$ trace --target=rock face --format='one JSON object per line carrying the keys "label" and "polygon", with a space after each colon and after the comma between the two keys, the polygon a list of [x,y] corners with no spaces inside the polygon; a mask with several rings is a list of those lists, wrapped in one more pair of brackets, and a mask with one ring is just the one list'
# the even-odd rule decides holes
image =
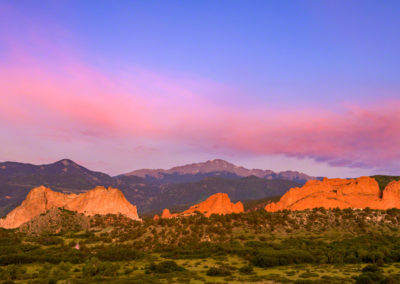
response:
{"label": "rock face", "polygon": [[161,215],[161,218],[169,218],[174,217],[178,214],[171,214],[170,210],[168,209],[164,209]]}
{"label": "rock face", "polygon": [[198,204],[192,206],[181,214],[186,215],[191,215],[198,211],[202,213],[207,217],[213,214],[222,214],[239,213],[244,212],[244,208],[242,202],[237,202],[236,204],[232,203],[230,199],[226,193],[218,193],[211,196],[205,201]]}
{"label": "rock face", "polygon": [[211,216],[213,214],[222,214],[220,215],[235,213],[239,213],[244,212],[244,208],[242,202],[232,203],[229,197],[226,193],[216,193],[208,198],[204,201],[198,204],[191,206],[188,210],[178,213],[171,214],[168,209],[164,209],[162,213],[161,218],[166,218],[181,217],[193,215],[197,212],[201,213],[207,217]]}
{"label": "rock face", "polygon": [[20,206],[11,211],[4,219],[0,219],[0,227],[7,228],[14,228],[18,227],[22,224],[30,220],[34,217],[39,215],[54,207],[62,207],[70,201],[78,196],[74,194],[68,195],[61,193],[52,191],[52,190],[43,186],[41,186],[31,190],[27,196]]}
{"label": "rock face", "polygon": [[368,177],[361,177],[356,179],[328,179],[326,178],[322,181],[309,181],[301,188],[296,187],[291,189],[276,203],[271,203],[266,206],[265,210],[272,212],[286,209],[291,210],[302,210],[320,207],[329,208],[364,208],[368,207],[374,209],[379,209],[400,208],[400,181],[393,181],[381,192],[378,184],[375,179]]}
{"label": "rock face", "polygon": [[391,181],[385,188],[383,192],[382,199],[382,204],[383,208],[400,208],[400,181]]}
{"label": "rock face", "polygon": [[16,228],[50,209],[62,207],[71,211],[75,211],[89,216],[97,214],[105,215],[106,214],[122,214],[134,220],[140,220],[138,216],[136,207],[127,201],[120,190],[112,188],[97,187],[85,193],[77,195],[75,194],[66,194],[55,192],[48,188],[41,186],[31,190],[22,204],[10,212],[4,219],[0,219],[0,227],[7,228]]}
{"label": "rock face", "polygon": [[115,188],[97,187],[85,193],[77,195],[76,197],[65,205],[65,209],[78,212],[90,216],[98,214],[102,215],[111,214],[120,214],[124,215],[130,219],[139,220],[136,207],[127,201],[122,192]]}

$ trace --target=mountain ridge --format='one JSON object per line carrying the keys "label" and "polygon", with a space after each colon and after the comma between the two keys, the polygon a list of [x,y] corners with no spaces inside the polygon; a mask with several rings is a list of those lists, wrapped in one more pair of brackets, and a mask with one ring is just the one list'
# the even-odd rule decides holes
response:
{"label": "mountain ridge", "polygon": [[[235,200],[247,200],[263,198],[283,194],[292,187],[300,186],[304,182],[292,182],[288,180],[280,180],[277,175],[266,178],[261,178],[251,174],[256,174],[260,176],[273,171],[249,170],[219,159],[201,163],[194,163],[185,169],[184,174],[170,174],[161,179],[148,179],[133,175],[125,175],[113,176],[97,171],[92,171],[80,165],[69,159],[63,159],[53,163],[37,165],[9,161],[0,163],[0,216],[4,216],[24,200],[30,189],[43,185],[57,192],[78,194],[83,193],[97,186],[113,187],[118,188],[122,191],[128,200],[137,206],[140,214],[158,211],[164,208],[173,208],[177,206],[194,204],[203,198],[220,191],[228,193]],[[181,169],[187,166],[179,166],[172,169]]]}
{"label": "mountain ridge", "polygon": [[169,169],[138,169],[122,175],[129,176],[136,176],[151,180],[162,180],[171,175],[179,175],[183,176],[188,175],[195,175],[208,174],[208,176],[220,176],[225,174],[223,173],[229,173],[237,176],[238,177],[254,176],[267,179],[286,179],[300,182],[304,182],[311,180],[318,179],[317,177],[313,177],[298,171],[287,171],[275,172],[271,170],[253,169],[248,169],[244,167],[235,165],[222,159],[216,159],[203,162],[187,164],[186,165],[173,167]]}

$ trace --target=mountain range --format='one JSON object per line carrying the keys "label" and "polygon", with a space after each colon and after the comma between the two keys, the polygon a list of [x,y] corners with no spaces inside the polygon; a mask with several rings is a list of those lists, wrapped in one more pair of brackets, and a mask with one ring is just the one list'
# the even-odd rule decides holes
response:
{"label": "mountain range", "polygon": [[217,176],[229,178],[236,178],[254,176],[268,180],[279,179],[284,179],[294,181],[300,183],[304,183],[309,180],[313,180],[317,178],[295,171],[289,171],[275,172],[271,170],[253,169],[248,169],[228,162],[220,159],[216,159],[200,163],[194,163],[176,167],[167,170],[163,169],[143,169],[137,170],[124,174],[126,176],[138,176],[150,181],[173,182],[171,183],[182,182],[197,181],[209,176]]}
{"label": "mountain range", "polygon": [[83,193],[97,186],[113,187],[118,188],[122,191],[128,200],[137,206],[140,213],[156,212],[166,208],[190,205],[204,200],[209,196],[218,192],[228,193],[234,201],[240,200],[244,201],[282,195],[291,188],[304,184],[308,180],[318,179],[299,172],[288,171],[277,173],[269,170],[249,169],[235,165],[219,159],[176,167],[167,170],[159,169],[143,169],[119,175],[113,177],[104,173],[90,170],[68,159],[64,159],[54,163],[41,165],[12,162],[6,162],[0,163],[0,216],[4,215],[23,201],[31,189],[42,185],[51,188],[55,191],[69,194],[73,193],[78,194]]}

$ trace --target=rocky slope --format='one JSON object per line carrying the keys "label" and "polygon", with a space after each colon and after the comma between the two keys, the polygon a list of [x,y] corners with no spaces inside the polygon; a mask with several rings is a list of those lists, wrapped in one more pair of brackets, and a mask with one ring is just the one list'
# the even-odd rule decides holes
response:
{"label": "rocky slope", "polygon": [[114,188],[97,187],[85,193],[79,194],[64,194],[59,192],[55,192],[48,188],[41,186],[31,190],[22,204],[13,210],[4,218],[0,220],[0,227],[7,228],[15,228],[29,221],[33,218],[53,208],[57,208],[61,207],[71,211],[75,211],[89,216],[97,214],[105,215],[106,214],[121,214],[135,220],[140,220],[137,213],[136,207],[126,200],[122,192]]}
{"label": "rocky slope", "polygon": [[322,181],[310,181],[300,188],[298,187],[290,189],[287,193],[283,195],[279,202],[275,203],[270,203],[264,209],[272,212],[286,209],[291,210],[303,210],[321,207],[328,208],[364,208],[368,207],[374,209],[379,209],[400,208],[400,181],[392,181],[381,191],[377,182],[374,178],[368,177],[362,177],[355,179],[328,179],[326,178]]}
{"label": "rocky slope", "polygon": [[30,235],[42,235],[66,233],[74,232],[87,231],[90,227],[90,217],[83,214],[67,210],[60,208],[53,208],[33,218],[27,222],[18,227],[19,231],[24,232]]}
{"label": "rocky slope", "polygon": [[[226,193],[216,193],[208,198],[204,201],[198,204],[192,206],[188,209],[180,213],[171,213],[168,209],[164,209],[162,213],[161,218],[166,218],[181,217],[193,215],[197,212],[201,213],[207,217],[211,216],[213,214],[218,214],[222,215],[227,214],[244,212],[244,208],[242,202],[232,203],[229,197]],[[160,218],[156,214],[155,219]]]}

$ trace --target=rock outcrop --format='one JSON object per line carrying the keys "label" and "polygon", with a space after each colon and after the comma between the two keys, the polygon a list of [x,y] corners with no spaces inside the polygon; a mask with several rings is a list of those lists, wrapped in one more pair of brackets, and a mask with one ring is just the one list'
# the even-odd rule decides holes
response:
{"label": "rock outcrop", "polygon": [[227,214],[244,212],[244,208],[242,203],[240,201],[236,203],[232,203],[229,197],[226,193],[217,193],[207,198],[205,201],[198,204],[192,206],[187,210],[180,213],[171,213],[168,209],[164,209],[162,213],[161,218],[166,218],[181,217],[193,215],[197,212],[201,213],[207,217],[211,216],[213,214],[218,214],[222,215]]}
{"label": "rock outcrop", "polygon": [[75,211],[89,216],[97,214],[103,215],[108,214],[121,214],[135,220],[140,220],[138,216],[136,207],[127,201],[120,190],[112,188],[97,187],[83,194],[64,194],[59,192],[55,192],[48,188],[41,186],[31,190],[22,204],[13,210],[4,218],[0,220],[0,227],[7,228],[16,228],[29,221],[33,218],[53,208],[64,208],[71,211]]}
{"label": "rock outcrop", "polygon": [[382,208],[400,208],[400,181],[391,181],[385,188],[382,195]]}
{"label": "rock outcrop", "polygon": [[361,177],[356,179],[323,179],[323,181],[309,181],[301,188],[298,187],[290,189],[287,193],[283,195],[279,202],[275,203],[271,203],[266,206],[265,210],[272,212],[286,209],[291,210],[303,210],[321,207],[328,208],[364,208],[368,207],[374,209],[379,209],[400,208],[400,181],[393,181],[381,192],[378,184],[375,179],[368,177]]}
{"label": "rock outcrop", "polygon": [[68,195],[63,193],[55,192],[50,189],[43,186],[41,186],[31,190],[28,194],[25,200],[16,208],[7,214],[7,215],[4,219],[0,219],[0,227],[7,228],[15,228],[52,208],[57,207],[63,207],[70,201],[74,199],[78,195],[72,194]]}
{"label": "rock outcrop", "polygon": [[176,214],[171,214],[170,210],[168,209],[164,209],[161,215],[161,218],[171,218],[176,216],[178,214],[174,213]]}
{"label": "rock outcrop", "polygon": [[137,212],[137,207],[128,202],[123,194],[120,190],[111,187],[107,188],[99,186],[85,193],[77,195],[74,199],[67,203],[64,207],[69,210],[84,214],[90,216],[98,214],[102,215],[111,214],[120,214],[124,215],[130,219],[139,220]]}

